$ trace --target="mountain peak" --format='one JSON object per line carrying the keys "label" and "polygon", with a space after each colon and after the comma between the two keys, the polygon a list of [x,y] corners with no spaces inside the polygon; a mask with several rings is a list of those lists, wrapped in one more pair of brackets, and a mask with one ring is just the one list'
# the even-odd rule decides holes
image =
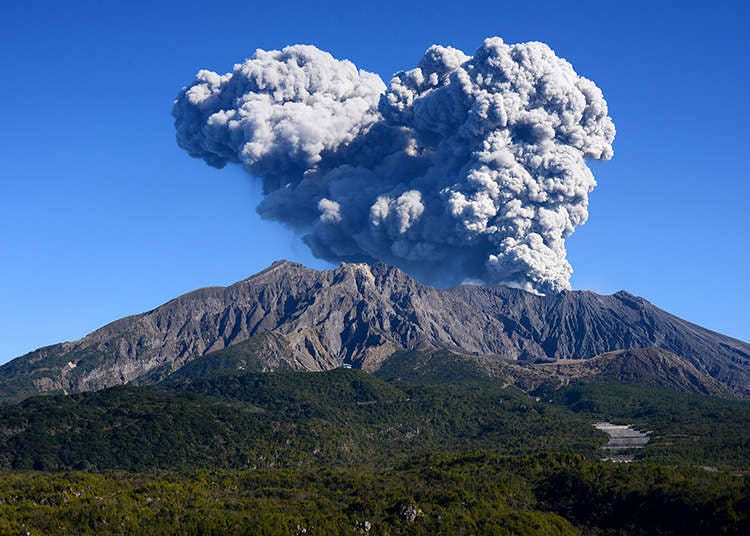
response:
{"label": "mountain peak", "polygon": [[302,268],[310,270],[310,269],[299,263],[291,261],[284,259],[274,261],[271,265],[257,273],[250,276],[247,279],[278,271],[285,271],[294,270]]}
{"label": "mountain peak", "polygon": [[145,313],[124,318],[98,329],[81,340],[41,349],[16,359],[0,367],[0,398],[21,398],[34,393],[56,391],[78,392],[157,377],[209,354],[269,333],[274,335],[263,343],[262,359],[267,369],[279,366],[299,370],[328,370],[345,364],[373,371],[396,352],[430,347],[493,360],[528,362],[591,358],[607,352],[659,346],[694,365],[695,369],[750,395],[750,344],[711,332],[662,311],[645,300],[622,291],[608,297],[585,291],[571,291],[561,295],[542,296],[506,287],[461,286],[442,290],[421,284],[402,271],[384,264],[344,263],[331,270],[319,271],[282,259],[258,273],[231,286],[197,289]]}

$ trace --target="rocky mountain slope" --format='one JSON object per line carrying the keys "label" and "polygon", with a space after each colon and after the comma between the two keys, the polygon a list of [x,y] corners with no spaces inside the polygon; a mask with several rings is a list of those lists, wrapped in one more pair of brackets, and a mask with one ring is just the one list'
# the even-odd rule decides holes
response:
{"label": "rocky mountain slope", "polygon": [[[589,359],[559,360],[544,362],[507,361],[494,359],[490,356],[469,356],[441,350],[398,352],[385,361],[375,375],[392,382],[431,383],[450,383],[456,381],[486,379],[490,377],[506,385],[515,385],[530,393],[537,393],[539,389],[558,389],[573,383],[599,383],[637,385],[641,387],[658,387],[681,392],[731,398],[738,396],[731,388],[697,369],[686,360],[668,351],[656,347],[609,352]],[[187,366],[174,375],[175,380],[182,377],[199,377]],[[216,368],[214,373],[226,372],[229,367]],[[217,358],[224,352],[232,349],[215,353]],[[199,359],[191,364],[201,363]]]}
{"label": "rocky mountain slope", "polygon": [[418,349],[442,349],[499,363],[508,360],[526,363],[591,358],[610,351],[659,347],[689,362],[697,370],[744,394],[750,394],[750,345],[705,329],[664,312],[643,299],[624,292],[608,296],[578,290],[544,297],[508,287],[461,286],[444,291],[420,284],[401,271],[385,265],[343,264],[334,270],[318,271],[282,260],[254,276],[227,287],[208,287],[180,296],[151,311],[117,320],[74,342],[66,342],[37,350],[0,366],[0,398],[13,401],[40,392],[79,392],[132,382],[149,383],[206,355],[264,334],[254,353],[253,367],[259,370],[284,369],[318,371],[348,365],[374,372],[394,352]]}
{"label": "rocky mountain slope", "polygon": [[731,388],[698,369],[690,362],[666,350],[656,347],[639,349],[621,350],[605,353],[590,359],[580,360],[561,360],[549,363],[540,363],[522,367],[511,365],[511,378],[515,379],[515,384],[531,390],[544,383],[562,386],[567,385],[575,381],[581,383],[617,383],[650,387],[660,387],[678,391],[722,397],[733,397]]}

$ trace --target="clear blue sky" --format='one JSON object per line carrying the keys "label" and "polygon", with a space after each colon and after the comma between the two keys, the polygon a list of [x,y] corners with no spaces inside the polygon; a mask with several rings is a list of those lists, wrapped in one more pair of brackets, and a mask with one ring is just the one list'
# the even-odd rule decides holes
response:
{"label": "clear blue sky", "polygon": [[201,286],[229,284],[252,274],[280,257],[322,268],[295,236],[275,223],[261,222],[255,213],[260,188],[238,169],[216,171],[177,148],[170,114],[172,99],[200,67],[225,72],[260,48],[277,48],[296,43],[311,43],[388,79],[396,70],[413,67],[429,44],[453,45],[471,54],[486,36],[499,35],[508,42],[542,40],[603,89],[618,130],[614,160],[594,166],[599,185],[591,196],[589,222],[568,241],[574,288],[610,293],[623,288],[687,319],[742,339],[750,339],[748,304],[750,300],[750,175],[747,164],[750,8],[743,2],[418,2],[221,2],[38,2],[34,0],[3,6],[0,89],[3,123],[0,138],[0,363],[37,347],[82,336],[110,320],[149,309],[177,295]]}

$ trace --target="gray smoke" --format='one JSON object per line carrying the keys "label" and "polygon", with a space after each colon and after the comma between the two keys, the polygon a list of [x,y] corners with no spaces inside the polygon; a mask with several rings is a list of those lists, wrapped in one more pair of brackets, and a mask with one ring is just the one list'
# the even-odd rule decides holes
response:
{"label": "gray smoke", "polygon": [[568,289],[572,269],[566,258],[565,239],[587,219],[588,195],[596,183],[585,159],[611,159],[615,129],[600,89],[591,81],[576,74],[571,65],[542,43],[505,44],[500,38],[490,38],[470,57],[453,47],[431,46],[415,69],[395,74],[387,89],[379,77],[310,46],[291,46],[279,51],[260,51],[226,75],[200,70],[194,83],[180,92],[173,108],[179,146],[217,168],[231,162],[242,164],[251,175],[262,178],[265,197],[257,209],[262,217],[281,221],[304,233],[304,239],[316,256],[333,261],[381,261],[401,267],[427,282],[450,284],[471,280],[506,284],[544,293]]}

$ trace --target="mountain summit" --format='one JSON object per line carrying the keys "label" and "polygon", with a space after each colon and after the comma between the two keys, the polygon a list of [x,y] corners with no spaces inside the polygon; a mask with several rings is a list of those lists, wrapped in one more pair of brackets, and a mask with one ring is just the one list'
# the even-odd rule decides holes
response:
{"label": "mountain summit", "polygon": [[741,394],[750,395],[750,344],[705,329],[665,312],[645,300],[622,291],[608,296],[586,291],[568,291],[546,297],[503,286],[461,286],[442,290],[423,285],[396,268],[380,264],[343,264],[334,270],[318,271],[287,261],[279,261],[257,274],[227,287],[207,287],[185,294],[143,314],[126,317],[105,326],[77,341],[60,343],[31,352],[0,367],[0,399],[10,401],[45,392],[80,392],[128,383],[154,383],[189,363],[198,365],[218,352],[242,344],[251,346],[252,359],[244,364],[256,370],[288,369],[318,371],[347,366],[375,371],[395,353],[414,350],[445,350],[490,364],[535,364],[589,359],[609,352],[657,347],[685,360],[696,373],[710,376]]}

